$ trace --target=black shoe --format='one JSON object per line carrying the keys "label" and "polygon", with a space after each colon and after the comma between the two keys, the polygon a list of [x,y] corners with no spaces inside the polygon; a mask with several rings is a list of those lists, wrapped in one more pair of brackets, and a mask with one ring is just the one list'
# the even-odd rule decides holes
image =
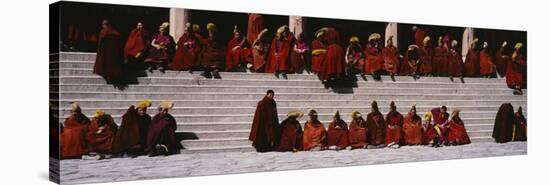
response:
{"label": "black shoe", "polygon": [[395,78],[394,74],[391,74],[390,77],[393,82],[397,81],[395,79]]}
{"label": "black shoe", "polygon": [[275,72],[274,74],[276,78],[279,78],[279,72]]}
{"label": "black shoe", "polygon": [[159,71],[162,73],[165,73],[165,71],[164,67],[160,66],[162,67],[159,67]]}
{"label": "black shoe", "polygon": [[283,73],[281,74],[284,79],[288,79],[287,75],[285,74],[287,73]]}
{"label": "black shoe", "polygon": [[454,82],[454,80],[453,76],[450,76],[450,81],[453,82]]}
{"label": "black shoe", "polygon": [[147,70],[150,74],[151,73],[153,72],[153,68],[152,67],[148,67]]}
{"label": "black shoe", "polygon": [[465,77],[460,77],[461,83],[465,83],[464,78]]}
{"label": "black shoe", "polygon": [[210,72],[206,71],[205,71],[200,74],[200,75],[204,77],[209,79],[213,77],[212,76]]}
{"label": "black shoe", "polygon": [[216,70],[212,72],[213,75],[215,79],[221,79],[221,77],[218,71]]}

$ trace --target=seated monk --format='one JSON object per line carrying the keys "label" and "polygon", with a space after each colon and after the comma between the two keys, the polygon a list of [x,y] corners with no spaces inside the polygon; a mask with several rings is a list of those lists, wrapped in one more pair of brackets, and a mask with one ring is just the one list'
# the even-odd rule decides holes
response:
{"label": "seated monk", "polygon": [[422,138],[422,143],[426,145],[432,145],[432,147],[434,147],[438,146],[437,143],[438,140],[439,142],[439,130],[436,130],[432,121],[432,116],[431,112],[426,112],[424,115],[425,122],[422,126],[422,133],[423,131]]}
{"label": "seated monk", "polygon": [[349,146],[348,129],[347,125],[344,120],[342,120],[340,116],[339,111],[336,111],[333,117],[333,121],[329,124],[327,131],[328,135],[327,142],[329,149],[334,150],[340,150],[344,149]]}
{"label": "seated monk", "polygon": [[287,115],[287,119],[283,120],[279,126],[280,134],[278,138],[280,138],[276,150],[280,152],[289,151],[295,152],[302,149],[302,138],[303,132],[300,124],[297,119],[303,116],[303,112],[296,110],[291,110]]}
{"label": "seated monk", "polygon": [[69,117],[65,120],[61,134],[61,159],[72,158],[80,158],[82,155],[87,153],[88,151],[87,143],[85,139],[85,135],[88,129],[88,125],[90,124],[90,120],[81,112],[81,108],[77,102],[73,102],[71,105],[71,113]]}
{"label": "seated monk", "polygon": [[520,106],[515,114],[515,119],[514,132],[513,141],[527,141],[527,126],[526,119],[523,114],[522,111],[522,107]]}
{"label": "seated monk", "polygon": [[352,149],[361,148],[367,148],[368,145],[367,140],[367,122],[363,119],[359,111],[355,111],[353,112],[352,113],[352,120],[349,126],[349,135],[350,145]]}
{"label": "seated monk", "polygon": [[408,114],[405,116],[403,126],[403,133],[404,143],[407,145],[418,145],[422,144],[422,121],[421,117],[417,115],[416,110],[416,105],[413,105]]}
{"label": "seated monk", "polygon": [[180,143],[176,140],[175,136],[175,132],[177,125],[176,121],[174,117],[167,112],[173,107],[173,103],[169,101],[162,101],[158,107],[159,113],[154,116],[148,131],[147,138],[147,145],[145,149],[145,152],[149,153],[149,156],[165,155],[174,154],[178,152],[182,148]]}
{"label": "seated monk", "polygon": [[447,132],[449,115],[447,112],[447,107],[445,106],[440,106],[442,107],[437,107],[431,110],[431,111],[433,118],[434,124],[434,128],[437,132],[438,133],[439,139],[435,144],[435,146],[438,146],[442,144],[448,145],[447,134],[449,133]]}
{"label": "seated monk", "polygon": [[87,156],[93,157],[97,157],[100,159],[105,157],[112,153],[113,143],[118,127],[115,123],[111,115],[107,114],[101,109],[97,109],[94,116],[91,121],[90,125],[88,126],[88,130],[86,134],[86,139],[88,143],[88,147],[89,155]]}
{"label": "seated monk", "polygon": [[308,116],[308,120],[305,124],[304,126],[303,145],[303,149],[304,151],[308,150],[313,151],[323,150],[326,148],[326,144],[327,134],[323,124],[318,120],[318,116],[316,111],[312,109],[312,110],[309,111]]}
{"label": "seated monk", "polygon": [[113,147],[113,151],[124,156],[135,157],[138,155],[142,154],[144,149],[146,145],[147,134],[147,130],[151,122],[151,118],[146,112],[147,107],[151,107],[151,101],[147,100],[142,100],[144,101],[139,102],[136,108],[132,105],[122,117],[122,121],[120,126],[117,132],[115,141]]}
{"label": "seated monk", "polygon": [[385,146],[384,143],[386,128],[386,124],[384,118],[384,117],[380,112],[376,101],[371,102],[371,112],[367,115],[368,135],[367,133],[368,137],[369,148],[380,148]]}
{"label": "seated monk", "polygon": [[401,134],[403,122],[403,116],[397,111],[395,103],[391,100],[390,107],[390,111],[386,116],[385,120],[387,124],[385,137],[384,144],[388,147],[394,148],[398,148],[401,141],[402,136]]}
{"label": "seated monk", "polygon": [[447,138],[449,142],[450,145],[459,145],[468,144],[470,143],[470,139],[467,133],[465,128],[464,123],[459,116],[459,114],[460,110],[456,109],[451,113],[451,118],[448,124],[448,134]]}

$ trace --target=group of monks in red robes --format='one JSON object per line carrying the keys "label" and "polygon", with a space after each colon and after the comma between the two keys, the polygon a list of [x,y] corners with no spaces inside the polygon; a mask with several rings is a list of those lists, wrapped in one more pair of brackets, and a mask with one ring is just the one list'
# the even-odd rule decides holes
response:
{"label": "group of monks in red robes", "polygon": [[147,107],[151,106],[150,100],[144,100],[136,106],[130,106],[128,110],[122,117],[122,122],[120,126],[116,124],[111,116],[100,109],[96,110],[95,114],[91,120],[84,115],[78,103],[74,101],[71,105],[71,114],[65,121],[63,125],[63,129],[60,134],[61,138],[60,146],[62,159],[72,158],[93,159],[98,159],[109,158],[117,156],[128,157],[134,157],[145,154],[149,154],[149,156],[162,155],[167,155],[178,153],[181,146],[175,137],[176,122],[174,118],[168,113],[168,109],[172,108],[173,104],[168,101],[162,102],[159,106],[159,113],[152,118],[146,113]]}

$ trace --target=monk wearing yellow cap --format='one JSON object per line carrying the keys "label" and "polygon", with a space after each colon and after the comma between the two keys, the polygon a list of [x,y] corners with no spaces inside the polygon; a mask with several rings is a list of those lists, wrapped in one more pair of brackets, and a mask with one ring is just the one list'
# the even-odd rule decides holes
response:
{"label": "monk wearing yellow cap", "polygon": [[101,109],[97,109],[94,115],[88,128],[88,131],[86,135],[86,139],[88,143],[89,150],[89,156],[95,157],[99,155],[101,159],[112,154],[113,144],[118,127],[115,123],[111,115],[107,114]]}
{"label": "monk wearing yellow cap", "polygon": [[310,110],[308,114],[308,119],[307,121],[304,125],[303,146],[303,150],[315,151],[316,150],[322,150],[326,148],[326,144],[327,134],[324,125],[318,120],[318,116],[317,111],[313,110]]}
{"label": "monk wearing yellow cap", "polygon": [[448,134],[447,139],[450,145],[459,145],[468,144],[470,143],[470,139],[466,131],[466,129],[462,120],[459,115],[460,110],[456,109],[452,111],[451,118],[448,124]]}
{"label": "monk wearing yellow cap", "polygon": [[123,156],[134,157],[138,155],[143,154],[144,149],[147,145],[147,134],[148,128],[151,122],[151,118],[146,112],[147,108],[151,106],[151,101],[146,99],[140,102],[135,106],[130,106],[126,113],[122,117],[122,121],[118,131],[117,132],[115,142],[113,148],[114,152]]}
{"label": "monk wearing yellow cap", "polygon": [[85,139],[85,135],[88,129],[88,125],[90,124],[90,120],[82,113],[78,102],[72,102],[70,106],[71,106],[70,115],[65,121],[63,125],[63,129],[61,133],[61,158],[65,159],[68,158],[80,158],[84,154],[88,153],[88,148],[87,143]]}
{"label": "monk wearing yellow cap", "polygon": [[225,60],[225,54],[223,49],[224,47],[218,37],[217,30],[217,26],[213,23],[207,23],[208,38],[202,40],[204,48],[204,50],[202,53],[202,57],[200,58],[202,67],[204,68],[204,72],[201,75],[207,78],[211,78],[212,76],[217,79],[222,78],[219,74],[221,67],[223,67]]}
{"label": "monk wearing yellow cap", "polygon": [[509,88],[514,88],[514,95],[523,95],[522,88],[526,88],[527,82],[527,67],[525,54],[522,43],[517,43],[514,48],[514,50],[511,56],[511,60],[508,64],[506,71],[506,82]]}
{"label": "monk wearing yellow cap", "polygon": [[311,64],[311,71],[316,74],[318,74],[321,70],[322,62],[324,59],[328,45],[326,38],[327,30],[328,32],[327,28],[322,28],[318,30],[317,30],[315,34],[315,38],[312,42],[312,46],[311,48],[312,50],[311,55],[312,53]]}
{"label": "monk wearing yellow cap", "polygon": [[372,75],[374,79],[379,80],[380,78],[380,72],[383,71],[384,63],[382,55],[382,49],[383,47],[380,43],[381,35],[377,33],[372,33],[368,38],[368,43],[365,49],[366,64],[365,65],[365,73],[368,74]]}
{"label": "monk wearing yellow cap", "polygon": [[291,65],[290,56],[295,39],[288,27],[285,25],[278,28],[272,42],[269,54],[269,59],[265,71],[268,73],[275,73],[278,78],[280,73],[286,80],[286,74],[289,73],[292,67]]}
{"label": "monk wearing yellow cap", "polygon": [[200,67],[200,54],[202,51],[202,45],[201,40],[198,36],[190,23],[185,23],[185,31],[183,35],[179,38],[176,44],[176,49],[175,54],[173,58],[171,68],[174,70],[188,70],[191,72],[198,67]]}
{"label": "monk wearing yellow cap", "polygon": [[363,73],[364,67],[364,60],[363,49],[361,46],[359,38],[356,36],[352,36],[349,41],[349,44],[346,49],[345,60],[346,64],[346,75],[351,78],[355,80],[355,75],[358,71],[359,72]]}
{"label": "monk wearing yellow cap", "polygon": [[147,146],[145,152],[149,153],[149,156],[164,155],[168,155],[178,153],[181,148],[181,144],[176,140],[175,136],[175,132],[177,128],[177,124],[174,117],[168,113],[169,109],[173,108],[174,104],[170,101],[162,101],[158,107],[158,113],[153,118],[147,134]]}
{"label": "monk wearing yellow cap", "polygon": [[433,57],[433,49],[431,43],[432,42],[430,37],[426,36],[423,41],[423,44],[417,50],[418,56],[420,60],[419,67],[419,72],[423,75],[428,76],[432,76],[433,72],[433,61],[432,63]]}
{"label": "monk wearing yellow cap", "polygon": [[291,110],[287,115],[287,119],[283,120],[279,126],[280,133],[278,137],[279,141],[277,144],[276,150],[281,152],[288,151],[292,151],[296,152],[297,151],[302,150],[302,140],[303,132],[300,124],[297,119],[301,118],[304,113],[299,110]]}
{"label": "monk wearing yellow cap", "polygon": [[333,120],[329,125],[327,129],[327,145],[329,149],[334,150],[339,150],[346,149],[349,145],[348,128],[346,123],[340,116],[339,111],[336,111],[334,115],[333,116]]}
{"label": "monk wearing yellow cap", "polygon": [[355,111],[353,112],[352,113],[352,121],[350,122],[349,129],[349,135],[350,145],[352,149],[363,148],[367,148],[368,145],[367,140],[367,133],[368,129],[367,127],[367,123],[363,118],[360,112],[356,111]]}

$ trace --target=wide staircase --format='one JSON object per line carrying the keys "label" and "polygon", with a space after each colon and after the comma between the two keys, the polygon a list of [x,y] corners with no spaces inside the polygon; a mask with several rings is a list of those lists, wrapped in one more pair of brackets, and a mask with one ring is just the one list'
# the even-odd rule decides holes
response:
{"label": "wide staircase", "polygon": [[[407,77],[397,76],[395,83],[387,76],[383,76],[381,81],[375,81],[369,76],[366,81],[360,78],[355,88],[341,89],[341,93],[325,87],[313,74],[296,74],[288,75],[288,79],[277,78],[272,74],[250,73],[221,73],[222,79],[205,79],[197,71],[193,75],[186,71],[172,71],[147,73],[145,77],[137,77],[138,83],[129,85],[123,89],[107,84],[103,78],[92,73],[96,53],[85,53],[61,52],[58,59],[50,60],[50,93],[52,101],[59,101],[59,121],[62,122],[69,115],[69,102],[79,101],[84,114],[91,118],[97,108],[103,109],[114,117],[116,123],[121,124],[121,117],[130,105],[134,105],[142,99],[151,99],[154,105],[147,111],[152,116],[157,113],[156,107],[161,100],[171,100],[176,104],[170,112],[177,120],[177,133],[182,137],[183,153],[233,151],[253,151],[248,136],[257,102],[263,97],[268,89],[274,89],[280,120],[284,119],[290,109],[299,109],[305,112],[312,108],[318,111],[320,120],[328,126],[334,112],[339,110],[344,120],[349,123],[352,111],[356,110],[366,115],[370,110],[371,100],[377,100],[383,114],[388,113],[390,101],[395,101],[399,112],[405,115],[413,103],[417,103],[417,112],[421,115],[437,106],[446,105],[450,111],[456,108],[461,109],[461,114],[472,142],[490,142],[496,112],[502,103],[511,103],[514,107],[523,106],[525,116],[527,112],[527,95],[512,95],[512,90],[507,88],[505,79],[465,78],[463,84],[457,79],[452,82],[446,77],[423,77],[417,80]],[[307,118],[303,116],[299,121],[303,124]]]}

